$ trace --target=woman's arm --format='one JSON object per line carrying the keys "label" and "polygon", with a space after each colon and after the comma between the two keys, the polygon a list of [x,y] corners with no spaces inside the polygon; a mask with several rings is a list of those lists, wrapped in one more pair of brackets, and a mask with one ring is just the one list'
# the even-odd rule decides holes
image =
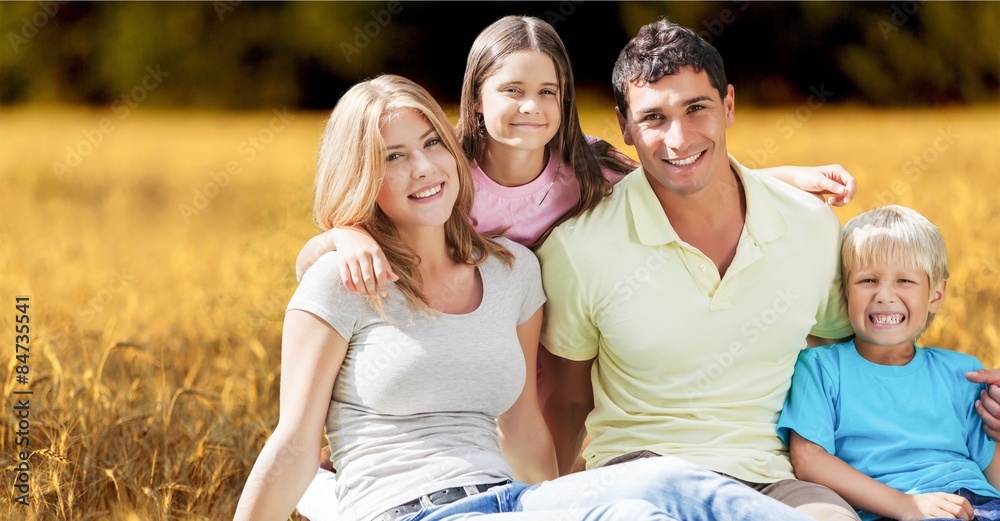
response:
{"label": "woman's arm", "polygon": [[504,456],[514,471],[515,478],[530,483],[536,483],[558,477],[555,453],[551,437],[540,410],[537,393],[536,368],[537,349],[542,321],[542,311],[540,307],[530,319],[517,328],[517,334],[525,359],[526,373],[525,384],[521,394],[512,407],[498,418],[501,448]]}
{"label": "woman's arm", "polygon": [[283,328],[279,412],[279,423],[263,448],[247,480],[235,514],[235,520],[286,520],[316,473],[316,454],[321,450],[321,435],[334,383],[347,351],[347,341],[324,321],[309,313],[298,310],[289,310],[286,315]]}
{"label": "woman's arm", "polygon": [[299,253],[296,262],[296,278],[301,281],[304,272],[310,267],[324,254],[331,251],[340,251],[340,274],[346,288],[350,291],[368,297],[377,295],[386,296],[388,290],[387,281],[398,281],[398,277],[393,271],[381,248],[369,234],[358,228],[345,227],[328,230],[311,238]]}
{"label": "woman's arm", "polygon": [[840,165],[835,164],[815,167],[783,166],[757,169],[761,173],[767,175],[814,195],[834,206],[844,206],[854,197],[857,191],[855,178]]}
{"label": "woman's arm", "polygon": [[826,486],[838,494],[855,508],[902,521],[920,520],[932,517],[943,517],[970,520],[973,515],[972,505],[964,498],[953,494],[936,493],[909,495],[887,486],[858,471],[839,458],[830,454],[822,447],[803,438],[791,429],[789,443],[792,465],[797,478]]}

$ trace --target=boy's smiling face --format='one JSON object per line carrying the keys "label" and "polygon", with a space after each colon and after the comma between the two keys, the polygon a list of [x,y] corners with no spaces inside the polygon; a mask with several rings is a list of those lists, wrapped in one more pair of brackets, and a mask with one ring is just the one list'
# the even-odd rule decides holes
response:
{"label": "boy's smiling face", "polygon": [[855,343],[864,356],[866,350],[873,354],[882,352],[904,354],[912,351],[914,341],[923,330],[927,322],[929,313],[937,313],[943,302],[946,282],[942,281],[931,287],[928,274],[919,268],[896,261],[879,266],[864,266],[848,274],[846,293],[849,317],[856,334]]}

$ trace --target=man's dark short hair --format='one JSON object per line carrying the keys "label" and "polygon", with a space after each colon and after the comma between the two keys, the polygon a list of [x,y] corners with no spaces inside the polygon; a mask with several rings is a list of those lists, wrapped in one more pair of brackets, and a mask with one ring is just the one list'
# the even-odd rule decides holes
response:
{"label": "man's dark short hair", "polygon": [[636,82],[641,85],[655,83],[665,76],[676,74],[681,67],[689,66],[697,73],[705,70],[712,86],[718,90],[721,99],[726,98],[727,84],[722,57],[715,48],[696,33],[688,28],[680,26],[664,19],[643,26],[638,33],[625,47],[621,52],[614,67],[612,80],[617,106],[622,115],[626,115],[628,108],[627,94],[629,85]]}

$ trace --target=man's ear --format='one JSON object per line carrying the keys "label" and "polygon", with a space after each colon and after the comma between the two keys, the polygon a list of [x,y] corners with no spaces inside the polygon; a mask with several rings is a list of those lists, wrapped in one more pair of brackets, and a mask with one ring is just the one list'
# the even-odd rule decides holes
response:
{"label": "man's ear", "polygon": [[619,107],[615,106],[615,112],[622,136],[624,141],[626,145],[630,146],[634,146],[634,142],[632,138],[631,134],[627,129],[627,120],[625,116],[621,113]]}
{"label": "man's ear", "polygon": [[729,84],[727,87],[727,93],[726,97],[723,101],[726,115],[726,128],[731,127],[735,121],[735,94],[733,85]]}
{"label": "man's ear", "polygon": [[942,280],[936,287],[932,287],[930,293],[930,298],[928,308],[929,313],[936,313],[942,306],[946,290],[947,280]]}

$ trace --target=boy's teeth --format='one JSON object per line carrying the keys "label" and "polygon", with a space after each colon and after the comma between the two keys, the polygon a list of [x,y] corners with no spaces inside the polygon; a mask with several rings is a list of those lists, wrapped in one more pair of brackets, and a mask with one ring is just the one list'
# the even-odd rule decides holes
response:
{"label": "boy's teeth", "polygon": [[429,197],[438,193],[442,189],[442,185],[438,185],[434,187],[414,194],[410,197],[417,199]]}
{"label": "boy's teeth", "polygon": [[878,324],[899,324],[903,319],[903,314],[880,314],[878,315],[871,315],[871,319],[873,323]]}
{"label": "boy's teeth", "polygon": [[675,166],[686,166],[694,163],[701,157],[701,153],[698,154],[683,160],[667,160],[668,163]]}

